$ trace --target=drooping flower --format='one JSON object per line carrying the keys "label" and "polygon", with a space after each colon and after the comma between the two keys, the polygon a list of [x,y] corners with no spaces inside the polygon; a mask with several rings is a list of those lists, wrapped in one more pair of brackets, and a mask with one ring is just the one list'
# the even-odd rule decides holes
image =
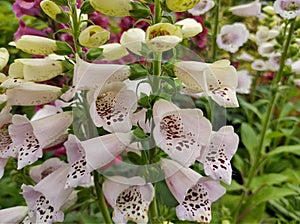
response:
{"label": "drooping flower", "polygon": [[45,105],[41,108],[32,116],[31,121],[37,120],[43,118],[59,113],[63,112],[63,110],[62,108],[70,106],[70,103],[67,103],[61,100],[55,100],[53,104],[54,105],[50,104]]}
{"label": "drooping flower", "polygon": [[21,223],[27,214],[28,210],[27,206],[18,206],[14,207],[3,209],[0,210],[0,223],[10,223],[14,224],[15,223]]}
{"label": "drooping flower", "polygon": [[0,71],[7,65],[9,58],[9,53],[7,49],[5,48],[0,48]]}
{"label": "drooping flower", "polygon": [[249,94],[250,92],[251,85],[252,81],[252,76],[250,75],[248,70],[239,70],[241,71],[237,71],[238,77],[238,85],[236,91],[237,93],[244,94]]}
{"label": "drooping flower", "polygon": [[44,13],[51,18],[51,19],[56,20],[58,15],[63,13],[62,9],[54,2],[50,0],[42,0],[40,4],[40,6]]}
{"label": "drooping flower", "polygon": [[153,111],[153,117],[155,126],[153,132],[154,139],[158,147],[159,147],[173,159],[177,161],[183,165],[188,167],[194,163],[196,159],[200,154],[201,147],[207,144],[212,128],[210,123],[203,115],[202,111],[199,109],[180,109],[174,104],[165,100],[159,100],[154,104]]}
{"label": "drooping flower", "polygon": [[166,51],[174,47],[180,42],[181,42],[183,37],[182,34],[180,27],[174,25],[169,23],[158,23],[156,24],[148,27],[146,31],[146,43],[147,45],[151,50],[160,52],[161,51]]}
{"label": "drooping flower", "polygon": [[267,70],[267,66],[265,61],[260,59],[258,59],[254,61],[251,63],[251,68],[257,71],[265,71]]}
{"label": "drooping flower", "polygon": [[49,27],[42,30],[40,30],[26,26],[26,24],[23,20],[19,20],[19,25],[17,30],[14,34],[14,39],[16,40],[20,39],[23,35],[31,35],[36,36],[47,37],[46,31],[51,31],[51,27],[50,29]]}
{"label": "drooping flower", "polygon": [[14,43],[15,47],[27,53],[31,54],[42,55],[46,55],[54,53],[57,49],[58,50],[56,43],[56,41],[51,39],[39,36],[29,35],[24,35]]}
{"label": "drooping flower", "polygon": [[174,161],[166,159],[163,159],[161,164],[165,177],[166,182],[171,192],[176,199],[180,203],[176,208],[176,215],[180,220],[184,220],[200,222],[209,223],[211,220],[211,203],[219,199],[227,191],[224,187],[220,185],[219,181],[214,180],[210,178],[203,177],[192,169],[186,167],[182,167],[181,165]]}
{"label": "drooping flower", "polygon": [[120,40],[120,44],[128,49],[132,52],[138,55],[141,55],[142,43],[145,43],[145,31],[139,28],[132,28],[122,33]]}
{"label": "drooping flower", "polygon": [[109,40],[110,36],[110,32],[104,29],[100,26],[96,25],[91,25],[93,26],[89,26],[80,33],[79,38],[79,43],[83,46],[91,48],[95,48],[106,43]]}
{"label": "drooping flower", "polygon": [[300,0],[276,0],[273,5],[274,7],[274,11],[282,17],[288,19],[292,19],[296,17],[300,14]]}
{"label": "drooping flower", "polygon": [[233,66],[231,66],[229,60],[220,60],[211,64],[194,61],[183,61],[175,63],[174,70],[175,75],[189,88],[195,92],[204,93],[211,97],[215,102],[224,107],[238,107],[238,102],[236,96],[236,89],[238,82],[236,70]]}
{"label": "drooping flower", "polygon": [[270,55],[274,53],[275,49],[275,43],[273,42],[265,42],[261,44],[258,48],[258,52],[261,56],[265,57],[269,57]]}
{"label": "drooping flower", "polygon": [[271,31],[268,27],[264,26],[260,26],[257,31],[255,35],[255,41],[259,46],[262,43],[266,42],[276,37],[279,33],[280,32],[276,29],[271,29]]}
{"label": "drooping flower", "polygon": [[242,60],[248,62],[250,62],[254,60],[254,57],[250,54],[244,51],[239,55],[237,57],[238,60]]}
{"label": "drooping flower", "polygon": [[194,19],[190,18],[186,18],[186,19],[181,20],[175,23],[175,25],[180,25],[181,27],[183,38],[186,38],[193,37],[202,32],[203,30],[202,25]]}
{"label": "drooping flower", "polygon": [[234,130],[232,126],[224,126],[217,131],[218,132],[213,132],[210,138],[208,145],[201,151],[202,153],[199,159],[202,164],[203,162],[205,174],[216,180],[219,180],[229,184],[231,183],[232,174],[232,170],[231,166],[230,161],[237,149],[239,141],[238,135],[234,133]]}
{"label": "drooping flower", "polygon": [[46,177],[59,168],[65,165],[66,165],[66,163],[57,158],[50,158],[41,164],[36,166],[33,166],[30,170],[30,177],[37,183],[39,182]]}
{"label": "drooping flower", "polygon": [[72,122],[72,114],[68,112],[64,112],[62,113],[56,114],[48,117],[33,121],[29,121],[25,116],[18,115],[14,115],[12,119],[12,125],[9,126],[9,133],[12,139],[11,147],[16,148],[18,152],[18,169],[22,168],[33,163],[43,156],[42,149],[51,146],[55,142],[61,139],[61,137],[65,135],[68,128]]}
{"label": "drooping flower", "polygon": [[291,64],[291,68],[294,73],[299,74],[300,74],[300,59],[296,61]]}
{"label": "drooping flower", "polygon": [[93,97],[90,101],[90,114],[92,119],[94,123],[98,128],[103,126],[105,130],[112,132],[129,132],[132,127],[132,113],[136,110],[137,106],[137,97],[135,91],[127,90],[125,84],[120,82],[116,82],[114,83],[108,84],[102,88],[95,91]]}
{"label": "drooping flower", "polygon": [[234,53],[238,51],[239,47],[240,47],[245,43],[247,42],[249,36],[249,32],[245,25],[241,23],[234,23],[234,24],[222,26],[220,33],[217,37],[217,43],[219,48],[223,49],[232,53]]}
{"label": "drooping flower", "polygon": [[121,154],[130,143],[131,139],[131,133],[114,133],[106,135],[89,139],[84,141],[80,141],[75,135],[69,135],[69,139],[64,144],[67,150],[67,155],[70,166],[67,176],[68,178],[66,183],[66,187],[73,187],[75,186],[89,184],[90,180],[90,174],[93,170],[97,170],[107,165],[111,162],[120,154]]}
{"label": "drooping flower", "polygon": [[136,223],[148,223],[148,209],[151,202],[154,196],[154,189],[151,183],[146,183],[144,179],[138,176],[129,178],[119,176],[115,176],[109,178],[104,181],[103,186],[103,192],[107,201],[114,209],[112,220],[116,223],[127,223],[127,221],[132,221]]}
{"label": "drooping flower", "polygon": [[48,80],[62,74],[64,69],[61,61],[52,60],[48,58],[37,58],[35,59],[17,59],[10,65],[9,70],[9,76],[13,78],[21,78],[27,81],[39,82]]}
{"label": "drooping flower", "polygon": [[128,16],[131,14],[128,12],[132,9],[131,2],[130,0],[90,0],[91,5],[98,11],[104,14],[111,16],[116,16],[121,17]]}
{"label": "drooping flower", "polygon": [[181,12],[186,11],[192,8],[197,4],[198,4],[200,0],[166,0],[166,4],[168,8],[172,11],[177,12]]}
{"label": "drooping flower", "polygon": [[17,17],[19,18],[25,15],[38,16],[40,15],[40,4],[41,0],[16,0],[14,4],[13,5],[13,10]]}
{"label": "drooping flower", "polygon": [[201,0],[199,3],[192,8],[187,11],[193,15],[193,16],[197,16],[205,14],[207,12],[215,6],[215,4],[214,0]]}
{"label": "drooping flower", "polygon": [[45,223],[49,224],[55,222],[62,222],[64,218],[64,214],[60,210],[65,201],[67,200],[71,193],[73,189],[71,188],[65,188],[65,184],[67,176],[68,169],[68,165],[64,165],[40,181],[37,185],[34,186],[22,184],[23,196],[25,199],[29,209],[28,214],[29,221],[33,223]]}
{"label": "drooping flower", "polygon": [[[266,63],[268,70],[273,71],[277,71],[279,69],[280,65],[281,53],[279,52],[274,52],[269,55],[269,59],[266,62]],[[291,61],[289,60],[287,60],[286,63],[287,64]]]}
{"label": "drooping flower", "polygon": [[125,47],[118,43],[108,43],[110,44],[105,44],[100,46],[99,48],[103,49],[103,53],[102,55],[104,60],[117,60],[128,55],[129,54]]}
{"label": "drooping flower", "polygon": [[256,16],[258,16],[261,12],[261,2],[260,4],[259,0],[256,0],[250,3],[240,5],[232,7],[229,10],[235,15],[243,17]]}

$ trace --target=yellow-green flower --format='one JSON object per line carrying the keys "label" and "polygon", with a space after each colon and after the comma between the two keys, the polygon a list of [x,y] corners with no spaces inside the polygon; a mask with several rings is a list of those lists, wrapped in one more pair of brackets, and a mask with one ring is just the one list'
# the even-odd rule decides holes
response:
{"label": "yellow-green flower", "polygon": [[7,65],[9,58],[9,53],[6,48],[0,48],[0,70],[1,70]]}
{"label": "yellow-green flower", "polygon": [[198,4],[200,0],[166,0],[166,4],[169,9],[175,12],[181,12],[186,11],[192,8],[197,4]]}
{"label": "yellow-green flower", "polygon": [[117,16],[119,17],[128,16],[130,15],[129,11],[132,9],[131,2],[130,0],[90,0],[91,5],[98,11],[104,14],[112,16]]}
{"label": "yellow-green flower", "polygon": [[181,20],[175,23],[175,25],[180,25],[182,30],[183,38],[186,38],[193,37],[202,32],[203,29],[201,24],[199,23],[194,19],[190,18],[186,18],[186,19]]}
{"label": "yellow-green flower", "polygon": [[21,38],[11,45],[15,45],[16,47],[17,48],[27,53],[31,54],[42,55],[46,55],[54,53],[57,49],[58,50],[56,43],[56,41],[48,38],[38,36],[30,35],[23,35]]}
{"label": "yellow-green flower", "polygon": [[45,14],[47,15],[54,20],[56,20],[56,17],[57,15],[62,13],[62,9],[54,2],[50,0],[43,0],[40,4],[41,7]]}
{"label": "yellow-green flower", "polygon": [[117,60],[129,54],[125,47],[118,43],[109,43],[111,44],[106,44],[99,47],[103,49],[103,54],[104,60]]}
{"label": "yellow-green flower", "polygon": [[79,38],[79,43],[83,46],[91,48],[95,48],[106,43],[109,40],[110,36],[110,32],[104,29],[100,26],[94,25],[88,27],[80,33]]}
{"label": "yellow-green flower", "polygon": [[183,37],[182,32],[180,27],[167,23],[159,23],[152,26],[149,26],[146,32],[146,43],[149,48],[154,51],[165,51],[170,49],[174,47],[180,42],[181,42]]}
{"label": "yellow-green flower", "polygon": [[9,72],[9,76],[12,78],[21,78],[27,81],[31,81],[38,82],[45,81],[53,78],[63,73],[63,67],[62,62],[46,58],[42,58],[44,59],[17,59],[10,65]]}

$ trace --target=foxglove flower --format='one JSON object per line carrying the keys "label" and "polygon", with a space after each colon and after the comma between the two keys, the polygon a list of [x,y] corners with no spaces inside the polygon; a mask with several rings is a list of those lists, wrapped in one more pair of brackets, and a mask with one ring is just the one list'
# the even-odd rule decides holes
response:
{"label": "foxglove flower", "polygon": [[215,5],[215,4],[214,0],[200,0],[200,2],[191,9],[190,9],[187,11],[193,15],[193,16],[197,16],[205,14],[207,12],[212,9]]}
{"label": "foxglove flower", "polygon": [[7,65],[9,58],[9,53],[7,49],[5,48],[0,48],[0,71]]}
{"label": "foxglove flower", "polygon": [[210,138],[208,145],[201,151],[202,153],[199,160],[202,164],[203,162],[205,174],[216,180],[219,180],[229,184],[231,183],[232,174],[232,170],[231,166],[230,161],[237,149],[239,141],[239,138],[237,134],[235,134],[232,126],[224,126],[217,131],[218,132],[213,132]]}
{"label": "foxglove flower", "polygon": [[94,25],[90,26],[89,26],[80,33],[79,38],[79,43],[83,46],[91,48],[96,48],[104,44],[109,40],[110,36],[110,32],[104,29],[100,26]]}
{"label": "foxglove flower", "polygon": [[13,86],[12,84],[11,88],[6,89],[7,101],[8,105],[17,105],[28,106],[45,104],[50,102],[58,98],[61,94],[61,89],[58,87],[48,85],[44,84],[40,84],[31,82],[19,82],[16,79],[12,82],[17,85]]}
{"label": "foxglove flower", "polygon": [[286,19],[292,19],[296,17],[300,14],[300,0],[276,0],[274,3],[274,11],[282,17]]}
{"label": "foxglove flower", "polygon": [[132,52],[138,55],[141,55],[142,43],[145,43],[145,31],[139,28],[132,28],[122,33],[122,35],[120,39],[120,44],[128,49]]}
{"label": "foxglove flower", "polygon": [[203,31],[202,25],[199,23],[194,19],[190,18],[186,18],[186,19],[181,20],[175,23],[175,25],[177,25],[181,26],[182,34],[184,39],[185,38],[193,37],[195,36]]}
{"label": "foxglove flower", "polygon": [[224,25],[221,29],[220,34],[218,34],[217,39],[217,43],[219,47],[220,48],[230,52],[233,53],[237,52],[239,48],[240,47],[245,43],[247,42],[249,36],[249,32],[244,24],[240,23],[233,23],[235,24],[228,25]]}
{"label": "foxglove flower", "polygon": [[46,55],[54,53],[57,49],[58,50],[56,43],[56,41],[48,38],[38,36],[30,35],[24,35],[14,43],[11,45],[15,45],[15,47],[27,53],[31,54],[42,55]]}
{"label": "foxglove flower", "polygon": [[21,78],[27,81],[40,82],[48,80],[53,78],[63,73],[63,67],[62,62],[54,60],[47,58],[39,59],[41,58],[38,58],[34,59],[17,59],[10,65],[9,70],[9,76],[13,78]]}
{"label": "foxglove flower", "polygon": [[181,12],[186,11],[192,8],[197,4],[198,4],[200,0],[166,0],[166,4],[168,8],[172,11],[177,12]]}
{"label": "foxglove flower", "polygon": [[26,24],[23,20],[19,20],[19,25],[17,30],[14,34],[15,41],[16,40],[20,39],[23,35],[29,35],[38,36],[47,37],[47,30],[52,29],[50,28],[46,28],[42,30],[40,30],[26,26]]}
{"label": "foxglove flower", "polygon": [[130,14],[129,12],[132,8],[131,4],[131,0],[90,0],[91,5],[98,11],[104,14],[111,16],[116,16],[120,17],[129,16]]}
{"label": "foxglove flower", "polygon": [[75,186],[89,184],[91,176],[90,177],[90,172],[101,168],[108,165],[110,163],[120,154],[121,154],[130,143],[131,139],[131,133],[114,133],[94,138],[83,141],[78,140],[76,136],[72,135],[69,135],[69,139],[64,144],[67,150],[67,155],[70,166],[67,176],[66,187],[73,187]]}
{"label": "foxglove flower", "polygon": [[203,93],[203,92],[209,96],[217,103],[221,106],[226,107],[238,107],[238,102],[236,97],[237,77],[236,69],[232,66],[228,60],[220,60],[211,64],[194,61],[183,61],[175,63],[174,70],[175,75],[190,89],[194,92]]}
{"label": "foxglove flower", "polygon": [[12,139],[11,147],[17,148],[18,152],[18,169],[20,169],[35,162],[39,158],[41,158],[43,153],[41,149],[51,146],[55,142],[60,139],[63,134],[64,136],[68,128],[72,123],[72,114],[68,112],[65,112],[57,114],[45,118],[33,121],[29,121],[25,116],[18,115],[14,115],[12,119],[12,125],[9,126],[9,133]]}
{"label": "foxglove flower", "polygon": [[236,91],[237,93],[244,94],[249,94],[250,92],[251,85],[252,81],[252,76],[250,75],[249,74],[248,70],[239,70],[241,71],[237,71],[238,77],[238,85]]}
{"label": "foxglove flower", "polygon": [[136,223],[148,223],[148,209],[150,204],[153,199],[154,195],[154,189],[152,184],[144,182],[146,181],[140,177],[127,178],[119,176],[115,176],[109,178],[104,181],[103,186],[103,192],[108,203],[112,206],[114,210],[112,219],[115,223],[124,224],[128,221],[132,221]]}
{"label": "foxglove flower", "polygon": [[267,66],[265,61],[260,59],[258,59],[256,60],[251,63],[251,67],[253,70],[260,71],[265,71],[267,70]]}
{"label": "foxglove flower", "polygon": [[182,41],[183,36],[180,27],[167,23],[158,23],[156,24],[148,27],[146,31],[146,43],[147,45],[151,50],[160,52],[162,51],[166,51],[174,47],[180,42]]}
{"label": "foxglove flower", "polygon": [[65,165],[56,170],[49,175],[45,178],[41,180],[36,186],[26,185],[22,184],[23,196],[25,199],[29,209],[28,214],[29,221],[33,223],[45,223],[49,224],[55,222],[62,222],[64,218],[64,215],[62,211],[60,211],[61,207],[70,195],[73,189],[71,188],[65,188],[66,177],[68,170],[68,165]]}
{"label": "foxglove flower", "polygon": [[129,54],[125,47],[118,43],[108,43],[110,44],[105,44],[99,47],[99,48],[103,49],[103,53],[102,55],[104,60],[117,60],[128,55]]}
{"label": "foxglove flower", "polygon": [[300,59],[296,61],[291,64],[291,68],[294,73],[299,74],[300,74]]}
{"label": "foxglove flower", "polygon": [[268,27],[264,26],[260,26],[257,31],[255,35],[255,41],[259,46],[262,43],[266,42],[276,37],[279,33],[279,31],[275,29],[271,29],[271,31]]}
{"label": "foxglove flower", "polygon": [[61,8],[54,2],[50,0],[42,0],[42,3],[41,1],[40,6],[44,13],[52,19],[58,21],[57,18],[58,16],[63,14],[63,12]]}
{"label": "foxglove flower", "polygon": [[274,53],[275,49],[275,43],[273,42],[264,42],[266,43],[262,43],[258,48],[258,52],[261,56],[265,57],[269,57],[270,55]]}
{"label": "foxglove flower", "polygon": [[13,5],[13,10],[18,18],[19,18],[25,15],[38,16],[41,14],[40,11],[40,7],[39,7],[41,0],[16,0],[14,4]]}
{"label": "foxglove flower", "polygon": [[235,15],[243,17],[256,16],[258,16],[261,12],[261,2],[260,4],[259,0],[256,0],[250,3],[240,5],[232,7],[229,10]]}
{"label": "foxglove flower", "polygon": [[13,224],[17,223],[21,223],[26,216],[28,211],[28,208],[25,206],[15,206],[17,207],[13,207],[0,210],[0,223],[7,224],[11,223]]}
{"label": "foxglove flower", "polygon": [[54,103],[54,105],[44,105],[43,108],[40,109],[32,116],[31,121],[37,120],[43,118],[59,113],[63,112],[63,109],[61,108],[65,107],[70,106],[70,103],[66,103],[60,100],[55,100]]}
{"label": "foxglove flower", "polygon": [[41,180],[45,178],[53,172],[63,166],[67,164],[66,163],[57,158],[50,158],[41,164],[33,167],[30,170],[30,177],[37,183],[41,181]]}
{"label": "foxglove flower", "polygon": [[223,195],[225,194],[226,190],[219,182],[210,178],[203,177],[192,169],[186,167],[182,167],[181,165],[174,161],[166,159],[163,159],[161,164],[165,177],[166,182],[171,192],[176,199],[180,203],[176,208],[176,214],[179,219],[182,220],[194,221],[208,223],[211,221],[211,203],[219,199]]}
{"label": "foxglove flower", "polygon": [[254,57],[250,54],[244,51],[245,52],[243,52],[239,55],[237,57],[238,60],[242,60],[248,62],[250,62],[254,60]]}
{"label": "foxglove flower", "polygon": [[177,161],[183,165],[188,167],[194,163],[196,159],[200,154],[201,147],[207,144],[212,128],[210,123],[203,115],[202,111],[199,109],[180,109],[172,103],[165,100],[159,100],[154,104],[153,111],[153,117],[155,126],[153,132],[154,139],[157,145],[158,146],[173,159]]}
{"label": "foxglove flower", "polygon": [[105,130],[112,132],[130,132],[132,125],[132,113],[136,110],[137,106],[137,98],[136,93],[130,90],[127,90],[125,84],[120,82],[108,84],[105,87],[98,89],[94,92],[94,95],[90,101],[90,114],[92,119],[94,123],[98,128],[103,126]]}

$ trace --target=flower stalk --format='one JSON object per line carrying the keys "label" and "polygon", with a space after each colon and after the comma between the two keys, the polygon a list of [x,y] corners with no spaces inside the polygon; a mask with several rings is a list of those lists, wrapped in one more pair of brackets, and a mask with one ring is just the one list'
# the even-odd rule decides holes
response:
{"label": "flower stalk", "polygon": [[215,10],[214,23],[214,27],[212,37],[213,42],[211,43],[213,44],[212,47],[212,61],[216,61],[217,49],[217,43],[216,39],[218,31],[219,19],[219,15],[221,0],[215,0]]}

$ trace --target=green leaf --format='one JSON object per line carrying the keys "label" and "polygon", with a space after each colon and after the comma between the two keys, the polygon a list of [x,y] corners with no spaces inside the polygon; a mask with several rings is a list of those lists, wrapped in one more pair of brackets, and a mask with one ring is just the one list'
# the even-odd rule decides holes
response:
{"label": "green leaf", "polygon": [[266,203],[263,203],[259,205],[254,207],[248,212],[243,216],[241,220],[239,220],[239,223],[261,223],[263,216],[265,212]]}
{"label": "green leaf", "polygon": [[139,105],[145,108],[150,108],[151,104],[150,106],[149,97],[150,96],[145,95],[147,94],[141,93],[140,99],[138,103]]}
{"label": "green leaf", "polygon": [[56,3],[57,5],[64,6],[68,6],[68,0],[51,0],[51,1]]}
{"label": "green leaf", "polygon": [[95,12],[95,10],[91,5],[89,0],[86,1],[85,0],[81,7],[81,9],[80,7],[81,13],[86,14],[90,14],[94,12]]}
{"label": "green leaf", "polygon": [[68,43],[60,41],[57,41],[56,43],[58,50],[54,52],[57,54],[60,55],[69,55],[73,53],[73,49],[72,48]]}
{"label": "green leaf", "polygon": [[250,125],[246,123],[242,123],[241,128],[241,138],[242,142],[248,151],[248,154],[249,152],[251,162],[253,162],[255,159],[255,151],[259,149],[257,149],[258,145],[258,135]]}
{"label": "green leaf", "polygon": [[86,57],[86,59],[89,60],[99,60],[101,57],[103,53],[103,49],[101,48],[92,48],[87,52]]}
{"label": "green leaf", "polygon": [[142,18],[146,18],[150,16],[151,15],[151,11],[149,7],[145,4],[141,2],[133,2],[133,1],[131,2],[132,10],[129,11],[131,17],[138,19]]}
{"label": "green leaf", "polygon": [[130,152],[127,153],[127,156],[128,158],[133,164],[138,165],[143,165],[147,163],[148,162],[143,160],[143,159],[144,158],[139,155],[135,153],[130,151]]}
{"label": "green leaf", "polygon": [[259,176],[254,177],[249,188],[253,191],[255,191],[262,186],[267,185],[271,186],[272,185],[279,184],[287,180],[289,177],[283,174],[275,173],[268,173],[270,174],[266,174]]}
{"label": "green leaf", "polygon": [[280,146],[276,148],[267,154],[267,156],[271,156],[283,153],[289,153],[294,154],[300,156],[300,145],[288,145],[286,146]]}
{"label": "green leaf", "polygon": [[128,65],[130,66],[131,73],[129,77],[130,80],[134,80],[146,77],[150,74],[149,73],[147,69],[144,65],[138,64],[132,64]]}
{"label": "green leaf", "polygon": [[170,191],[165,181],[161,181],[156,183],[156,188],[157,196],[160,200],[158,201],[160,201],[164,204],[170,207],[176,207],[178,204],[177,200],[174,197]]}
{"label": "green leaf", "polygon": [[240,103],[242,108],[246,109],[247,110],[251,111],[258,116],[261,121],[262,118],[262,114],[258,111],[257,107],[256,107],[251,104],[246,102],[247,101],[241,100]]}
{"label": "green leaf", "polygon": [[134,130],[133,133],[136,138],[141,139],[147,138],[148,136],[143,130],[141,127],[137,126]]}

